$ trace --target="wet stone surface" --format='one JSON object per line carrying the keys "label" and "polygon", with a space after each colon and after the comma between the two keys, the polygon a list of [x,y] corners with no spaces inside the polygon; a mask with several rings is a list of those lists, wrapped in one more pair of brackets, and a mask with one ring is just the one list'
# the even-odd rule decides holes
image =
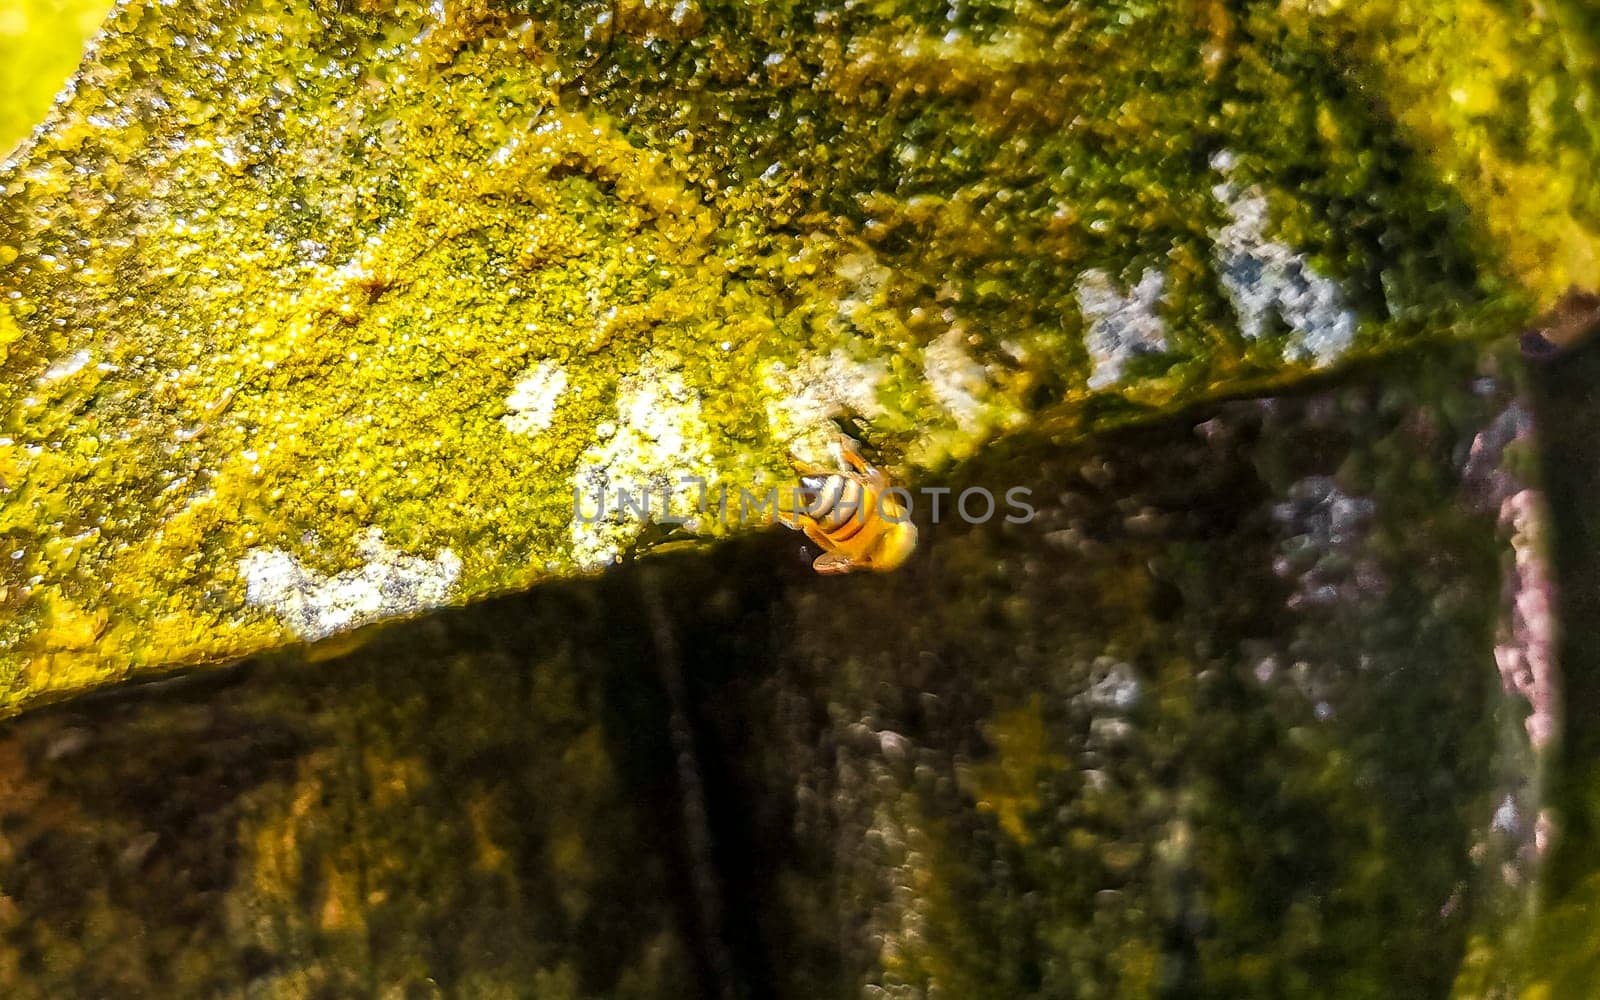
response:
{"label": "wet stone surface", "polygon": [[[1101,430],[1298,380],[1421,344],[1505,334],[1572,282],[1590,282],[1600,243],[1592,106],[1597,76],[1576,0],[1551,0],[1513,15],[1500,0],[1397,0],[1360,4],[1118,0],[1096,4],[892,2],[257,2],[132,0],[117,7],[75,83],[39,130],[0,167],[0,713],[177,666],[220,662],[326,634],[601,570],[648,538],[637,520],[573,521],[573,490],[648,487],[692,475],[734,489],[785,482],[789,450],[817,458],[837,416],[854,420],[900,480],[941,477],[1000,437],[1041,424]],[[743,526],[699,522],[702,544]]]}

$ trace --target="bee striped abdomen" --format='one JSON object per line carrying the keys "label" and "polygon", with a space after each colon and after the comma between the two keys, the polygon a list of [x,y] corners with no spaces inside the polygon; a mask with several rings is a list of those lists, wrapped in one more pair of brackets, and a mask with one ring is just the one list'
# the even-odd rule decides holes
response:
{"label": "bee striped abdomen", "polygon": [[859,482],[842,475],[831,475],[820,484],[815,498],[807,508],[806,513],[826,535],[837,541],[846,541],[861,530],[870,515],[867,505],[871,502],[867,492]]}

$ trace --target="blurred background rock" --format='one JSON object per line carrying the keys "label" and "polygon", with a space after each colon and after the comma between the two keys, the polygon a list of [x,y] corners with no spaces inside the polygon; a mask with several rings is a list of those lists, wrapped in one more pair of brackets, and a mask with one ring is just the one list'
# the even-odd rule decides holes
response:
{"label": "blurred background rock", "polygon": [[111,4],[105,0],[5,0],[0,5],[0,158],[4,157],[39,122],[82,58],[85,46],[105,18]]}

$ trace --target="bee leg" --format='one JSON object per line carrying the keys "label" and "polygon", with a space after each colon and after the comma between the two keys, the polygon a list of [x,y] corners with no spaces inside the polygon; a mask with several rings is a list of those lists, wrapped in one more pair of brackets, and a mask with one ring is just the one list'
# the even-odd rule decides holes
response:
{"label": "bee leg", "polygon": [[814,523],[807,523],[801,522],[796,525],[797,529],[801,531],[811,542],[819,547],[826,553],[831,551],[827,537],[821,533]]}
{"label": "bee leg", "polygon": [[855,471],[864,472],[871,468],[870,464],[866,462],[860,451],[859,443],[847,435],[840,432],[838,436],[838,447],[845,462]]}
{"label": "bee leg", "polygon": [[856,567],[856,563],[847,556],[839,553],[825,552],[817,557],[812,564],[814,571],[821,575],[835,575],[849,572]]}
{"label": "bee leg", "polygon": [[872,487],[881,492],[889,487],[888,477],[879,469],[868,462],[860,452],[858,443],[848,436],[841,433],[839,437],[839,445],[843,458],[852,470],[864,476]]}

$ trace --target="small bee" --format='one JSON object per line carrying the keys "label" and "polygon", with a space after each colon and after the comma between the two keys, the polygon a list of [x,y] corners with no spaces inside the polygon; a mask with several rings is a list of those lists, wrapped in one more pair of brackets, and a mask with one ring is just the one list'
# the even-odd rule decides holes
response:
{"label": "small bee", "polygon": [[854,441],[841,435],[840,448],[849,471],[828,470],[790,458],[801,479],[793,498],[805,505],[797,509],[780,509],[777,520],[791,529],[799,530],[824,550],[812,564],[819,574],[838,574],[860,569],[889,571],[903,564],[915,548],[918,534],[907,509],[892,492],[886,475],[863,458]]}

